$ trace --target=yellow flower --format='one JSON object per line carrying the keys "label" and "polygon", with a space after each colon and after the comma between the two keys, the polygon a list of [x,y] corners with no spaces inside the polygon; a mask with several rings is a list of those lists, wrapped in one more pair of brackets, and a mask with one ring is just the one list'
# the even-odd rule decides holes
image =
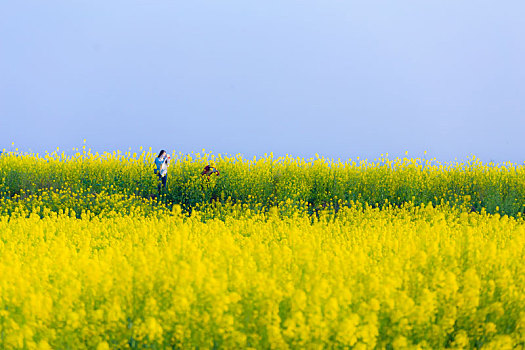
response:
{"label": "yellow flower", "polygon": [[96,350],[108,350],[110,349],[109,345],[106,341],[102,341],[104,342],[101,342],[97,345]]}

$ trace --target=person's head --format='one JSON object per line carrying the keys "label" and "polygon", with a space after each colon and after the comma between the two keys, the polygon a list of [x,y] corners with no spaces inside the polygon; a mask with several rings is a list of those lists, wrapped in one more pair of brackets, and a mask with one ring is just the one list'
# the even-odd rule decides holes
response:
{"label": "person's head", "polygon": [[166,152],[165,150],[161,150],[159,153],[158,158],[160,158],[166,156]]}

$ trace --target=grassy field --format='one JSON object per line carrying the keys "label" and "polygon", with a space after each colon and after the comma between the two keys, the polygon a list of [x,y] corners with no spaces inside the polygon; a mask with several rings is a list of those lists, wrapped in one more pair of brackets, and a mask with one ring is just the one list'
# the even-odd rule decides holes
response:
{"label": "grassy field", "polygon": [[[171,164],[167,191],[158,196],[151,153],[98,155],[85,152],[69,158],[56,154],[44,156],[11,154],[0,156],[0,349],[233,349],[244,348],[265,349],[342,348],[365,349],[523,349],[525,345],[525,273],[524,170],[523,166],[483,164],[475,159],[465,164],[440,164],[435,161],[407,159],[348,162],[268,157],[254,160],[207,155],[177,156]],[[208,180],[198,174],[208,162],[220,169],[221,175]]]}

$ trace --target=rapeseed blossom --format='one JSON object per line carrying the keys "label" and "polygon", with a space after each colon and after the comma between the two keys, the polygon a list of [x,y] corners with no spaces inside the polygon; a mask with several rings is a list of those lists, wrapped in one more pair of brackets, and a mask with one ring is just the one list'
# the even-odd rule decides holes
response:
{"label": "rapeseed blossom", "polygon": [[[479,348],[490,349],[523,348],[525,341],[525,224],[522,216],[525,202],[524,166],[514,164],[486,164],[475,158],[463,163],[446,164],[424,159],[390,159],[335,161],[318,156],[313,159],[267,156],[248,160],[240,156],[213,155],[208,153],[174,154],[167,191],[159,197],[152,168],[152,151],[94,154],[85,145],[71,157],[58,149],[43,156],[13,152],[0,156],[0,348],[11,349],[235,348],[274,349],[318,348],[393,349]],[[221,168],[221,175],[204,181],[199,174],[205,163]]]}
{"label": "rapeseed blossom", "polygon": [[500,349],[523,345],[525,324],[525,281],[524,277],[525,226],[522,220],[498,215],[471,213],[448,207],[421,206],[406,208],[348,208],[314,219],[304,212],[285,217],[276,212],[241,214],[237,217],[203,219],[203,213],[187,216],[176,210],[160,216],[129,215],[76,217],[64,212],[41,215],[0,216],[0,347],[8,349],[85,348],[141,348],[145,346],[191,348],[280,348],[329,347],[422,349],[478,347]]}
{"label": "rapeseed blossom", "polygon": [[[494,214],[517,216],[525,214],[525,166],[509,162],[499,164],[485,163],[475,156],[463,162],[441,162],[434,158],[401,158],[389,159],[387,155],[375,159],[335,160],[318,156],[312,158],[274,157],[272,153],[260,158],[247,159],[239,155],[227,155],[207,153],[182,154],[173,152],[167,191],[161,197],[164,202],[181,204],[184,210],[191,211],[197,206],[218,202],[244,203],[252,210],[267,210],[274,206],[293,208],[306,206],[310,214],[331,208],[336,211],[341,207],[357,202],[375,207],[401,206],[407,203],[418,205],[431,203],[435,206],[440,204],[461,205],[478,212],[485,211]],[[44,155],[7,152],[0,157],[0,197],[25,200],[52,191],[69,191],[69,203],[72,196],[96,198],[100,195],[136,196],[145,200],[157,199],[156,177],[153,171],[154,153],[150,150],[95,153],[84,147],[82,151],[71,155],[59,150]],[[211,164],[221,171],[221,176],[204,179],[200,175],[203,167]],[[99,213],[103,208],[95,206],[91,212]],[[58,206],[62,209],[71,208],[66,205]]]}

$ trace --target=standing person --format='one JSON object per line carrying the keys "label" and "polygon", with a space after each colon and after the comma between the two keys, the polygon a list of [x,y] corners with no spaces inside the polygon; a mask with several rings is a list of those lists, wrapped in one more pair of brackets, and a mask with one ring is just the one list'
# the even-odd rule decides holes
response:
{"label": "standing person", "polygon": [[166,152],[165,150],[161,150],[159,153],[158,157],[155,159],[155,163],[156,167],[154,170],[155,174],[157,174],[159,178],[158,190],[160,194],[161,188],[161,184],[163,188],[166,188],[167,180],[167,169],[169,165],[170,157]]}

